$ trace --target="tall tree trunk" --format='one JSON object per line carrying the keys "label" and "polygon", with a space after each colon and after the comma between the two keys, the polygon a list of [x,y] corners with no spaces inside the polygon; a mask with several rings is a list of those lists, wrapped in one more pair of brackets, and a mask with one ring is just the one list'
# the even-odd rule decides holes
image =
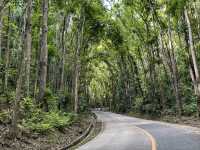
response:
{"label": "tall tree trunk", "polygon": [[[78,92],[79,84],[78,86],[79,82],[79,74],[80,70],[78,69],[80,69],[79,58],[80,57],[76,56],[75,70],[75,74],[74,89],[74,109],[75,113],[78,113],[79,105]],[[78,51],[77,49],[77,51],[76,54]]]}
{"label": "tall tree trunk", "polygon": [[16,86],[16,94],[13,111],[12,122],[11,135],[12,133],[13,137],[16,137],[18,133],[17,123],[19,119],[19,103],[22,97],[22,90],[23,78],[28,75],[27,74],[25,70],[27,69],[27,63],[29,63],[28,60],[27,55],[30,53],[31,49],[31,23],[32,9],[32,0],[28,0],[27,3],[27,14],[25,30],[24,47],[24,49],[22,53],[22,61],[20,66],[19,67],[19,73]]}
{"label": "tall tree trunk", "polygon": [[62,46],[62,52],[61,67],[61,73],[60,86],[60,90],[61,96],[63,94],[64,90],[64,72],[65,60],[66,48],[65,43],[66,29],[66,24],[67,18],[68,17],[64,16],[63,28],[62,33],[62,38],[61,42]]}
{"label": "tall tree trunk", "polygon": [[29,96],[30,92],[29,94],[30,88],[30,73],[31,57],[31,51],[32,35],[31,36],[32,28],[32,0],[28,0],[27,3],[27,9],[26,22],[25,35],[24,48],[26,53],[25,58],[26,69],[25,69],[26,74],[25,85],[26,96]]}
{"label": "tall tree trunk", "polygon": [[[162,117],[165,113],[166,109],[166,98],[164,92],[164,87],[162,79],[160,79],[159,84],[161,99],[161,104],[162,110],[161,115]],[[159,55],[160,59],[165,59],[162,57],[162,53],[164,50],[163,51],[164,48],[162,38],[162,33],[159,34],[159,40],[158,38],[159,42],[158,40],[160,52]],[[165,70],[164,60],[161,62],[163,62],[162,65],[163,63],[163,67]],[[160,73],[161,75],[161,71],[162,71],[160,67],[159,75]]]}
{"label": "tall tree trunk", "polygon": [[2,33],[3,25],[3,21],[2,16],[4,15],[0,14],[0,63],[2,59]]}
{"label": "tall tree trunk", "polygon": [[61,46],[62,44],[62,57],[61,62],[62,60],[61,65],[61,76],[59,88],[60,92],[60,101],[59,108],[61,108],[62,102],[64,98],[65,82],[64,78],[65,74],[65,64],[66,48],[66,33],[69,29],[70,28],[71,16],[72,18],[71,14],[67,14],[69,15],[64,16],[63,28],[62,33]]}
{"label": "tall tree trunk", "polygon": [[80,52],[82,44],[83,36],[83,32],[85,20],[85,17],[81,15],[79,19],[79,25],[77,33],[77,46],[75,56],[75,68],[74,83],[74,112],[77,113],[78,113],[79,109],[79,94],[78,96],[79,88],[79,84],[80,68]]}
{"label": "tall tree trunk", "polygon": [[38,102],[41,107],[43,107],[44,111],[48,111],[48,104],[46,99],[44,99],[46,87],[47,70],[48,58],[47,40],[48,26],[48,0],[42,0],[42,27],[41,44],[40,52],[39,69],[39,87]]}
{"label": "tall tree trunk", "polygon": [[[193,65],[190,61],[189,66],[190,77],[191,77],[194,89],[195,96],[196,95],[198,95],[198,89],[197,82],[195,76]],[[189,59],[190,59],[190,58],[189,57]]]}
{"label": "tall tree trunk", "polygon": [[179,90],[179,86],[178,71],[175,55],[174,48],[172,42],[172,36],[171,25],[171,21],[169,21],[168,35],[169,41],[169,48],[171,52],[171,57],[172,69],[173,79],[174,91],[176,102],[176,109],[178,117],[181,117],[182,113],[182,106]]}
{"label": "tall tree trunk", "polygon": [[[39,67],[40,69],[39,63],[40,59],[40,55],[41,43],[42,45],[41,41],[38,41],[38,51],[36,51],[35,56],[35,63],[34,61],[36,68],[35,67],[35,72],[34,87],[34,99],[36,100],[36,104],[38,102],[39,103],[38,99],[37,95],[38,97],[37,92],[37,90],[39,82]],[[39,32],[39,36],[41,40],[42,38],[42,27],[40,27]]]}
{"label": "tall tree trunk", "polygon": [[[19,118],[19,103],[21,99],[22,95],[22,90],[23,78],[25,75],[25,59],[24,57],[26,56],[23,56],[22,62],[19,68],[19,75],[17,80],[16,89],[16,95],[14,103],[13,113],[12,118],[11,135],[14,137],[16,137],[18,134],[18,130],[17,125]],[[24,54],[22,55],[25,55],[25,51]]]}
{"label": "tall tree trunk", "polygon": [[8,87],[8,73],[10,58],[10,15],[11,11],[10,13],[10,8],[9,6],[8,15],[8,21],[7,36],[7,45],[5,55],[5,69],[4,84],[4,90],[6,91]]}
{"label": "tall tree trunk", "polygon": [[[188,31],[188,40],[190,52],[191,57],[192,61],[193,68],[194,70],[194,76],[191,76],[194,81],[194,79],[197,80],[193,82],[197,85],[193,85],[195,86],[195,89],[197,93],[196,92],[197,96],[197,105],[198,117],[200,117],[200,82],[199,71],[198,67],[196,54],[193,43],[192,29],[190,21],[188,14],[187,8],[185,8],[184,11],[185,20],[187,25]],[[192,72],[192,70],[190,70],[190,72],[191,74]],[[191,69],[192,67],[190,68]]]}

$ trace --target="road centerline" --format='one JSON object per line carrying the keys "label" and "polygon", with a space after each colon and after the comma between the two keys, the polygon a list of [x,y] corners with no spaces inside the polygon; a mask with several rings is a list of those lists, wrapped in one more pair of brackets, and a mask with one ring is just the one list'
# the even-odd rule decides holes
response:
{"label": "road centerline", "polygon": [[149,139],[151,143],[151,150],[157,150],[157,143],[154,137],[147,131],[142,128],[138,127],[134,125],[134,127],[135,127],[142,131]]}

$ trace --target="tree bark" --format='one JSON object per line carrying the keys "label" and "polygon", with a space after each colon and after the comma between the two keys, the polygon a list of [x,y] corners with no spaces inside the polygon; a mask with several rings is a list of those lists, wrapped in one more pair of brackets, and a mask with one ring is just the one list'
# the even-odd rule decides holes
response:
{"label": "tree bark", "polygon": [[78,96],[79,88],[79,84],[80,68],[80,52],[82,44],[83,36],[83,32],[85,20],[85,17],[81,15],[79,19],[79,25],[77,33],[77,46],[75,56],[75,67],[74,88],[74,112],[77,113],[78,113],[79,109],[79,94]]}
{"label": "tree bark", "polygon": [[23,58],[22,62],[19,68],[19,76],[17,80],[16,90],[15,94],[16,92],[16,96],[15,98],[13,112],[12,119],[11,134],[14,138],[15,137],[18,135],[18,129],[17,125],[19,118],[19,103],[21,99],[22,95],[22,88],[23,78],[25,75],[25,58]]}
{"label": "tree bark", "polygon": [[60,92],[63,93],[64,89],[64,73],[65,59],[66,49],[65,42],[66,28],[66,24],[67,18],[68,17],[64,16],[63,28],[62,33],[62,43],[61,41],[62,45],[62,56],[61,69],[61,73],[60,88]]}
{"label": "tree bark", "polygon": [[31,28],[32,4],[32,0],[28,0],[27,3],[27,14],[25,30],[24,47],[24,49],[22,53],[22,61],[20,66],[19,67],[19,73],[16,86],[16,94],[13,111],[12,120],[11,134],[15,137],[18,135],[18,129],[17,125],[19,118],[19,103],[22,97],[22,89],[23,79],[25,76],[27,80],[27,73],[26,71],[28,63],[31,64],[27,61],[30,60],[26,57],[30,57],[27,55],[30,55],[31,51]]}
{"label": "tree bark", "polygon": [[71,14],[67,14],[69,15],[65,15],[64,18],[63,24],[62,37],[61,42],[62,48],[62,52],[61,67],[61,76],[59,88],[60,92],[60,101],[59,108],[61,108],[62,102],[62,101],[64,98],[65,82],[64,78],[65,74],[65,64],[66,48],[66,33],[69,29],[70,28],[71,16],[72,18]]}
{"label": "tree bark", "polygon": [[[199,71],[198,67],[196,54],[193,43],[192,29],[190,21],[188,14],[187,8],[185,6],[184,11],[185,21],[186,21],[188,32],[188,41],[190,52],[193,67],[191,67],[190,68],[190,72],[192,80],[194,80],[195,78],[194,85],[196,91],[197,97],[197,107],[198,117],[200,117],[200,84]],[[192,76],[192,71],[191,69],[193,68],[194,69],[194,73]]]}
{"label": "tree bark", "polygon": [[8,87],[8,73],[10,58],[10,12],[11,14],[10,9],[9,7],[8,14],[8,20],[7,35],[7,45],[5,55],[5,69],[4,84],[4,90],[6,91]]}
{"label": "tree bark", "polygon": [[181,117],[182,113],[182,105],[180,96],[179,87],[178,71],[175,55],[175,54],[172,42],[172,38],[171,23],[170,18],[169,21],[168,35],[169,41],[169,48],[171,52],[171,57],[172,69],[172,73],[174,88],[173,87],[176,101],[176,109],[178,117]]}
{"label": "tree bark", "polygon": [[0,3],[0,62],[2,59],[2,35],[3,23],[3,19],[2,18],[4,13],[3,12],[4,9],[6,5],[9,1],[10,0],[2,0]]}
{"label": "tree bark", "polygon": [[[191,79],[193,84],[194,90],[195,95],[198,95],[198,89],[197,82],[195,76],[194,69],[192,63],[189,63],[189,70]],[[190,59],[190,58],[189,57],[189,59]]]}
{"label": "tree bark", "polygon": [[[161,99],[161,108],[162,106],[161,110],[162,109],[161,115],[162,117],[165,113],[166,109],[166,98],[164,92],[164,87],[162,79],[159,80],[159,84]],[[162,38],[162,33],[159,34],[159,40],[158,38],[159,42],[158,40],[160,52],[159,55],[160,59],[163,59],[162,63],[163,65],[163,67],[165,70],[164,59],[161,54],[162,54],[164,48]],[[160,68],[159,75],[161,73],[161,69]]]}
{"label": "tree bark", "polygon": [[41,44],[40,52],[39,69],[39,87],[38,102],[41,107],[43,107],[44,111],[48,111],[48,104],[46,100],[47,99],[44,99],[46,87],[47,70],[48,58],[48,53],[47,42],[48,24],[48,0],[43,0],[42,3],[42,27]]}
{"label": "tree bark", "polygon": [[2,34],[3,24],[2,13],[0,16],[0,63],[2,59]]}
{"label": "tree bark", "polygon": [[30,73],[31,57],[31,51],[32,37],[31,33],[32,31],[32,0],[28,0],[27,3],[27,9],[26,22],[25,33],[24,48],[26,53],[25,58],[26,69],[25,70],[26,74],[25,85],[26,96],[29,96],[30,88]]}

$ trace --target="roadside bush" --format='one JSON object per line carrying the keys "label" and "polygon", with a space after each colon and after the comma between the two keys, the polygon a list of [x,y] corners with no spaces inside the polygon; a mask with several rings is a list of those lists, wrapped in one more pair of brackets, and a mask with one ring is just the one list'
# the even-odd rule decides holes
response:
{"label": "roadside bush", "polygon": [[139,97],[137,97],[133,100],[135,100],[133,108],[135,112],[140,112],[142,108],[143,104],[143,98]]}
{"label": "roadside bush", "polygon": [[21,111],[23,115],[22,123],[22,127],[36,132],[43,133],[47,132],[56,128],[60,129],[66,126],[71,124],[76,117],[74,114],[68,113],[64,113],[57,111],[44,112],[40,109],[35,106],[37,105],[34,105],[33,100],[30,98],[25,98],[21,103]]}
{"label": "roadside bush", "polygon": [[22,123],[22,126],[36,132],[43,133],[47,132],[56,128],[58,129],[62,129],[62,128],[67,126],[71,124],[73,122],[74,118],[72,114],[63,114],[60,112],[52,112],[46,113],[47,112],[36,111],[32,117],[28,119],[24,119]]}
{"label": "roadside bush", "polygon": [[190,116],[196,113],[197,111],[197,104],[196,103],[192,103],[190,104],[185,104],[183,107],[184,113],[185,114],[183,115]]}
{"label": "roadside bush", "polygon": [[169,116],[175,116],[176,114],[175,115],[175,110],[173,109],[168,109],[170,108],[166,109],[164,115]]}
{"label": "roadside bush", "polygon": [[7,123],[11,122],[11,112],[7,111],[8,110],[4,110],[0,112],[0,123]]}
{"label": "roadside bush", "polygon": [[48,87],[45,91],[44,99],[47,101],[49,108],[50,111],[54,111],[58,109],[57,108],[58,104],[57,105],[58,101],[58,97],[54,96],[52,91],[51,91]]}
{"label": "roadside bush", "polygon": [[49,124],[49,125],[53,127],[51,128],[61,128],[65,126],[70,124],[72,121],[72,119],[70,115],[65,114],[65,115],[58,112],[49,112],[51,113],[46,113],[44,118],[43,123]]}
{"label": "roadside bush", "polygon": [[20,104],[21,112],[23,115],[23,116],[27,118],[32,116],[32,112],[33,114],[36,110],[37,112],[37,109],[35,105],[33,103],[33,99],[32,99],[28,97],[26,98],[24,98],[21,102]]}
{"label": "roadside bush", "polygon": [[73,111],[73,105],[72,100],[71,102],[72,97],[71,93],[67,91],[66,90],[64,94],[60,94],[59,99],[58,97],[59,104],[58,102],[59,108],[59,110],[66,112],[66,111],[70,112],[68,111]]}
{"label": "roadside bush", "polygon": [[88,111],[88,99],[82,96],[81,98],[80,96],[80,110],[81,112]]}

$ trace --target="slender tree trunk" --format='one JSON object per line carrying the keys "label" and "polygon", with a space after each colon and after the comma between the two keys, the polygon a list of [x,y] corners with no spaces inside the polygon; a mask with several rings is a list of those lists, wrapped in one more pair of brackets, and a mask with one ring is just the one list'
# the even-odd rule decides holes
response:
{"label": "slender tree trunk", "polygon": [[79,63],[79,59],[80,58],[76,57],[75,70],[75,80],[74,85],[75,83],[74,88],[74,99],[75,103],[74,101],[75,105],[74,103],[74,109],[75,113],[78,113],[79,105],[78,92],[79,84],[78,86],[79,82],[79,71],[80,67]]}
{"label": "slender tree trunk", "polygon": [[12,122],[11,134],[15,137],[18,135],[18,130],[17,125],[19,118],[19,103],[22,97],[22,89],[23,79],[26,75],[27,77],[27,72],[25,71],[27,68],[28,58],[27,58],[28,56],[31,52],[31,18],[32,4],[32,0],[28,0],[27,3],[27,14],[25,30],[24,47],[24,49],[22,53],[22,61],[20,66],[19,67],[19,73],[16,86],[16,94],[13,111]]}
{"label": "slender tree trunk", "polygon": [[[166,109],[166,98],[164,92],[164,87],[162,79],[160,79],[159,84],[161,99],[161,104],[162,110],[161,115],[162,117],[165,113]],[[162,58],[161,53],[162,53],[164,48],[162,38],[162,33],[160,33],[159,38],[159,42],[158,40],[159,46],[160,51],[159,56],[162,60],[163,59],[165,58]],[[163,61],[163,67],[166,67],[164,65],[164,59]],[[161,71],[161,68],[160,69]]]}
{"label": "slender tree trunk", "polygon": [[[197,105],[198,117],[200,117],[200,82],[199,71],[198,67],[196,54],[193,43],[192,29],[190,21],[188,14],[187,8],[185,8],[184,11],[185,20],[187,25],[188,31],[188,40],[189,46],[192,62],[193,67],[194,71],[194,75],[190,77],[193,77],[191,78],[196,80],[194,85],[196,89],[195,89],[197,93],[196,92],[197,96]],[[191,72],[192,74],[191,66],[190,68],[190,74],[192,75]]]}
{"label": "slender tree trunk", "polygon": [[[35,74],[34,87],[34,98],[36,101],[36,103],[39,103],[38,99],[37,90],[39,82],[39,71],[40,65],[39,67],[40,55],[41,46],[42,42],[40,41],[38,41],[38,51],[36,51],[35,56],[35,66],[36,66],[35,70]],[[40,27],[39,32],[39,36],[41,40],[42,38],[42,27]]]}
{"label": "slender tree trunk", "polygon": [[77,47],[75,57],[75,73],[74,77],[75,75],[74,80],[74,109],[75,113],[78,113],[79,107],[79,94],[78,96],[79,88],[79,83],[80,67],[80,52],[82,44],[83,32],[85,20],[85,19],[86,18],[81,15],[83,18],[80,17],[79,25],[77,33]]}
{"label": "slender tree trunk", "polygon": [[2,59],[2,33],[3,25],[3,21],[2,16],[4,15],[0,14],[0,63]]}
{"label": "slender tree trunk", "polygon": [[141,86],[141,82],[139,77],[139,73],[137,64],[133,57],[134,56],[129,55],[128,57],[131,67],[131,71],[133,75],[134,73],[134,79],[135,77],[137,87],[136,88],[136,94],[141,94],[140,97],[141,95],[144,99],[143,95],[144,96],[142,87]]}
{"label": "slender tree trunk", "polygon": [[[62,105],[62,101],[64,98],[65,82],[64,78],[65,74],[65,61],[66,57],[65,59],[66,53],[66,33],[70,27],[71,17],[72,17],[71,14],[67,14],[69,15],[64,16],[63,28],[62,33],[61,46],[62,44],[62,58],[61,62],[62,60],[61,65],[61,76],[59,88],[60,92],[60,104],[58,105]],[[61,108],[61,106],[58,107]]]}
{"label": "slender tree trunk", "polygon": [[61,70],[61,77],[60,84],[60,88],[61,96],[63,94],[64,90],[64,76],[65,70],[64,72],[65,60],[66,48],[65,43],[66,29],[66,24],[67,18],[68,17],[64,16],[63,28],[62,33],[62,42],[61,40],[62,46],[62,55]]}
{"label": "slender tree trunk", "polygon": [[[193,65],[190,63],[189,66],[190,77],[191,77],[194,89],[195,96],[196,95],[198,95],[198,89],[197,82],[195,76]],[[190,58],[189,57],[189,59],[190,59]]]}
{"label": "slender tree trunk", "polygon": [[80,69],[79,71],[80,67],[80,60],[79,58],[80,56],[79,57],[80,53],[81,44],[80,40],[81,42],[80,37],[81,39],[80,35],[81,33],[79,32],[81,32],[79,29],[78,33],[79,31],[78,36],[78,40],[77,44],[78,44],[75,56],[75,72],[74,77],[75,75],[74,84],[74,109],[75,113],[78,113],[79,105],[79,99],[78,94],[79,90],[78,90],[79,88],[79,84],[78,86],[79,82],[79,75]]}
{"label": "slender tree trunk", "polygon": [[30,88],[30,73],[31,57],[31,51],[32,35],[31,36],[32,28],[32,0],[28,0],[27,3],[27,11],[26,20],[25,37],[24,46],[26,54],[25,56],[26,72],[25,70],[26,74],[25,85],[26,96],[29,96]]}
{"label": "slender tree trunk", "polygon": [[44,111],[48,111],[48,104],[46,99],[44,99],[46,87],[47,70],[48,58],[47,40],[48,26],[48,0],[42,0],[42,27],[41,44],[40,52],[39,69],[39,87],[38,102],[44,109]]}
{"label": "slender tree trunk", "polygon": [[[25,75],[25,59],[24,57],[26,56],[23,56],[22,62],[20,66],[19,67],[19,76],[17,80],[16,91],[16,96],[15,98],[13,111],[12,120],[11,134],[14,138],[15,137],[18,135],[18,129],[17,125],[19,118],[19,103],[22,97],[22,90],[23,78]],[[25,55],[24,53],[23,55]]]}
{"label": "slender tree trunk", "polygon": [[[34,86],[34,93],[33,96],[34,94],[34,99],[37,100],[37,92],[38,82],[39,68],[39,56],[37,55],[39,55],[36,51],[36,57],[35,64],[36,68],[35,69],[35,73]],[[39,49],[40,49],[40,48],[39,47]],[[37,56],[38,56],[38,57],[37,58]]]}
{"label": "slender tree trunk", "polygon": [[[174,91],[176,102],[176,108],[178,117],[181,117],[182,113],[182,107],[181,100],[179,92],[179,86],[178,71],[177,65],[176,61],[175,54],[172,42],[172,36],[171,25],[170,25],[168,30],[169,44],[169,48],[171,52],[171,56],[172,70],[173,77]],[[170,20],[169,23],[170,24],[171,24]]]}
{"label": "slender tree trunk", "polygon": [[5,69],[4,84],[4,90],[6,91],[8,87],[8,73],[10,58],[10,12],[11,14],[10,9],[9,7],[8,14],[8,21],[7,36],[7,45],[5,55]]}

